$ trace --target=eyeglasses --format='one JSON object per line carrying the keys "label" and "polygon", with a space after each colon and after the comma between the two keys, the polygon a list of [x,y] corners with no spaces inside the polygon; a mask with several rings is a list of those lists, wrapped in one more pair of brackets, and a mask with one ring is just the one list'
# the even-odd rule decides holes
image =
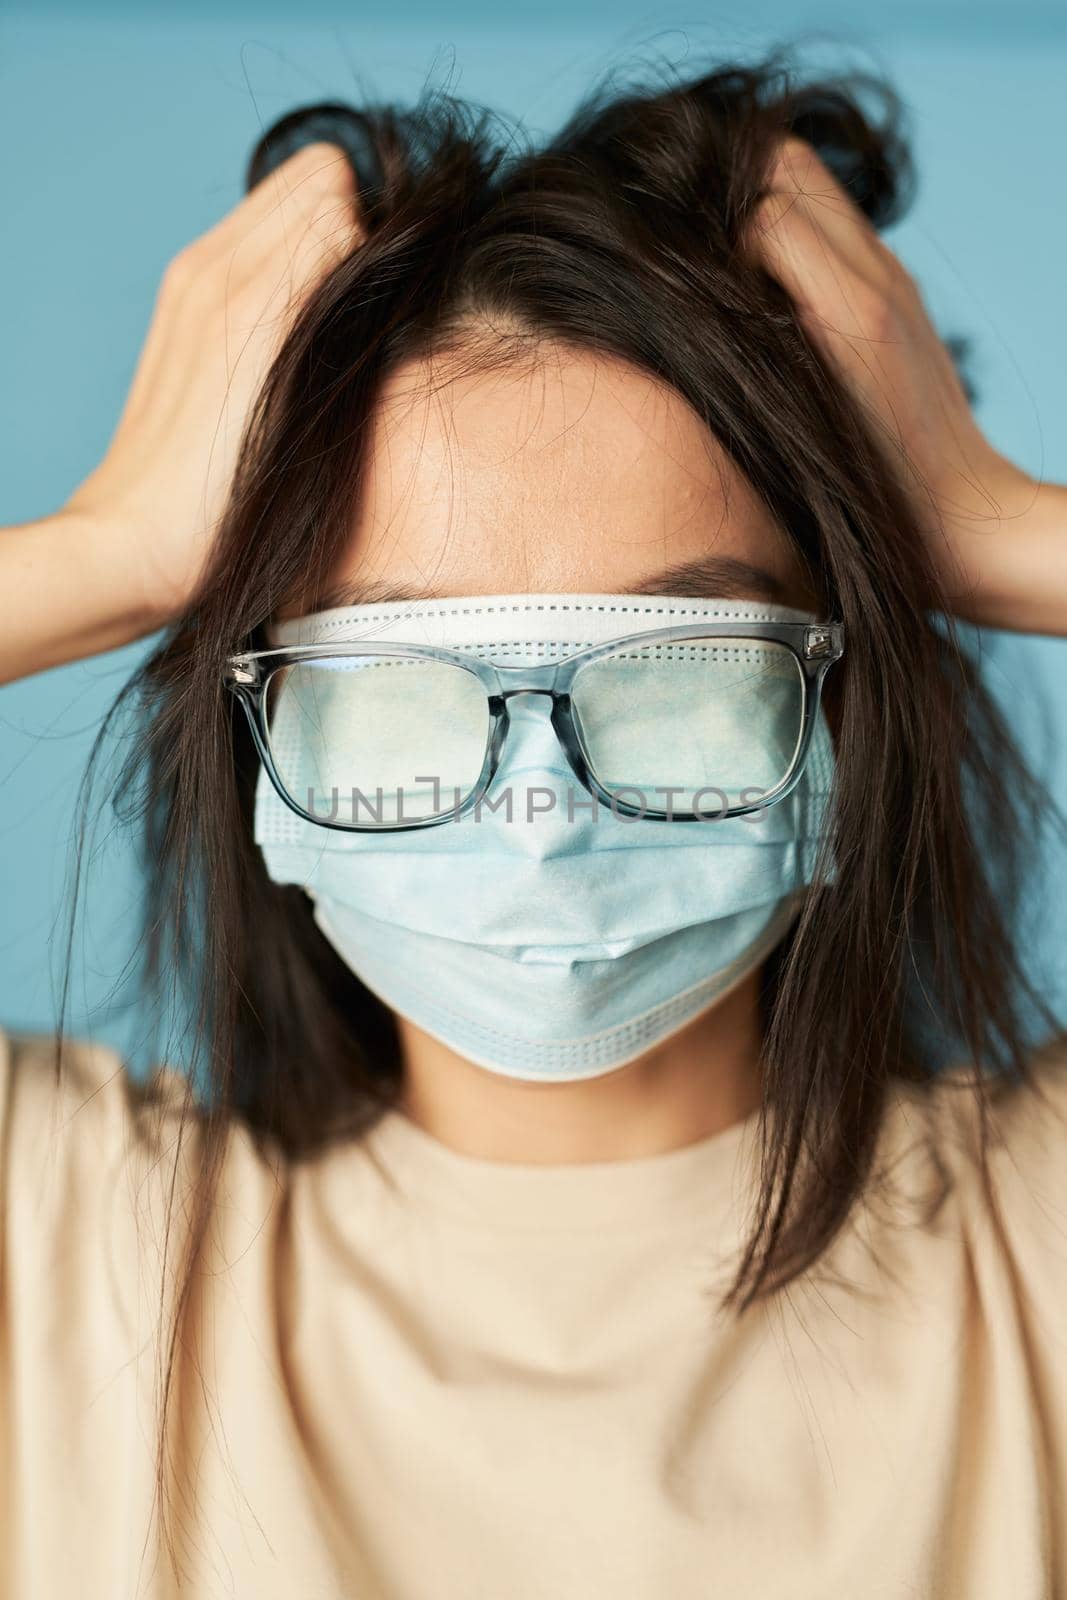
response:
{"label": "eyeglasses", "polygon": [[687,822],[753,814],[785,798],[798,783],[811,743],[825,672],[844,653],[843,623],[729,622],[669,626],[582,648],[557,661],[505,666],[468,651],[415,644],[322,643],[243,652],[228,657],[223,680],[244,708],[259,757],[278,796],[298,815],[321,826],[353,832],[404,831],[457,820],[485,804],[507,744],[515,696],[547,696],[554,735],[579,784],[598,801],[626,817]]}

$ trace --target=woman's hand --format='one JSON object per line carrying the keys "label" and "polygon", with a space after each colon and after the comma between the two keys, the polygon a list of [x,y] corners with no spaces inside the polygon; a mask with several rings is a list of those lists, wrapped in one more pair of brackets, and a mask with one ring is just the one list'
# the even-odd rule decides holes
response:
{"label": "woman's hand", "polygon": [[356,186],[350,163],[338,146],[317,142],[298,151],[258,184],[221,221],[182,250],[166,270],[125,407],[105,457],[59,511],[35,521],[0,530],[0,588],[9,600],[0,634],[0,683],[121,645],[163,626],[187,605],[206,566],[226,502],[248,414],[299,306],[330,269],[363,240]]}
{"label": "woman's hand", "polygon": [[126,555],[131,582],[138,584],[146,612],[165,622],[186,604],[204,567],[227,497],[243,432],[252,404],[299,305],[332,266],[351,251],[357,241],[357,193],[350,163],[338,146],[317,142],[304,147],[266,177],[213,227],[184,248],[167,266],[125,407],[104,460],[68,500],[65,510],[89,520]]}
{"label": "woman's hand", "polygon": [[791,136],[782,143],[767,194],[758,207],[750,235],[761,264],[785,287],[811,340],[839,371],[866,410],[915,503],[953,609],[966,618],[998,627],[1067,634],[1067,488],[1034,480],[994,449],[977,424],[948,351],[931,324],[915,281],[809,144]]}

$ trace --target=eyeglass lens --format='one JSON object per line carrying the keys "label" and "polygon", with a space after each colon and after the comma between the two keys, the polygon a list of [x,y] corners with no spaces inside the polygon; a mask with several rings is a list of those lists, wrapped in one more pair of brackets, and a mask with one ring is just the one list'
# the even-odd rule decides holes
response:
{"label": "eyeglass lens", "polygon": [[[778,641],[718,638],[632,646],[591,660],[576,672],[571,694],[572,710],[590,769],[604,789],[649,809],[694,810],[745,804],[777,787],[791,771],[802,734],[804,678],[794,652]],[[451,812],[472,794],[481,775],[491,733],[486,691],[474,672],[430,658],[370,655],[313,658],[275,670],[265,686],[266,715],[271,753],[281,784],[297,806],[322,819],[368,825],[424,820]]]}

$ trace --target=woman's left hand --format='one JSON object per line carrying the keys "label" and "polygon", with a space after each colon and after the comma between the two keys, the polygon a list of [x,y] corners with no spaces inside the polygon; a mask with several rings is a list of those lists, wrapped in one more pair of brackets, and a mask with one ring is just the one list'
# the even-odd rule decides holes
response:
{"label": "woman's left hand", "polygon": [[838,370],[870,416],[913,497],[953,610],[970,620],[1007,629],[1067,634],[1067,487],[1035,480],[992,447],[973,414],[950,354],[933,327],[915,281],[809,143],[791,136],[784,141],[749,234],[762,266],[788,291],[807,335]]}

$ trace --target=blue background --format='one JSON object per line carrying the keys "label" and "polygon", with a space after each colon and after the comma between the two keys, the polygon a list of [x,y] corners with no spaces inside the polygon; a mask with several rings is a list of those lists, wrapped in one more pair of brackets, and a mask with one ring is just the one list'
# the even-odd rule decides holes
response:
{"label": "blue background", "polygon": [[[912,214],[886,237],[917,278],[941,332],[971,335],[980,414],[993,442],[1031,472],[1067,480],[1064,151],[1067,9],[1059,2],[846,5],[540,4],[525,11],[454,0],[451,5],[190,3],[164,7],[139,4],[8,7],[0,21],[0,140],[5,248],[0,259],[4,358],[0,380],[1,524],[54,511],[102,456],[117,420],[167,260],[239,200],[245,158],[262,127],[298,103],[329,96],[414,100],[426,79],[521,119],[533,135],[554,128],[594,79],[611,70],[624,79],[650,61],[693,72],[717,55],[752,54],[780,39],[803,37],[805,61],[886,72],[908,103],[920,184]],[[0,689],[0,1024],[48,1029],[54,1020],[70,837],[79,780],[99,718],[146,647],[142,643]],[[145,1048],[122,976],[135,939],[139,880],[130,839],[105,807],[95,830],[88,899],[80,926],[67,1030],[110,1039],[137,1060]],[[988,633],[981,640],[990,682],[1018,719],[1032,760],[1061,805],[1067,798],[1067,642]],[[1067,1006],[1067,894],[1067,860],[1060,849],[1048,853],[1047,898],[1032,901],[1028,950],[1061,1007]]]}

